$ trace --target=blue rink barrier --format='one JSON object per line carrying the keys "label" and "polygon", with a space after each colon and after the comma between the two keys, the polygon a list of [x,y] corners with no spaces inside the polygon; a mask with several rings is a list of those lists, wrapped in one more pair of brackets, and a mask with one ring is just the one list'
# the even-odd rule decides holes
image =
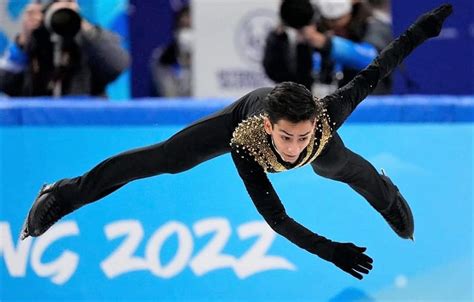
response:
{"label": "blue rink barrier", "polygon": [[415,242],[399,239],[379,215],[358,195],[346,185],[319,177],[308,167],[269,176],[290,216],[312,230],[333,240],[354,243],[368,248],[367,253],[374,258],[374,270],[362,281],[358,281],[327,262],[295,246],[269,229],[255,209],[228,154],[176,175],[165,175],[134,181],[100,201],[86,206],[66,217],[41,237],[19,241],[18,236],[24,218],[41,184],[82,174],[105,158],[126,150],[162,141],[191,122],[228,104],[228,100],[175,101],[144,101],[117,103],[77,100],[72,101],[6,100],[0,103],[0,301],[69,301],[74,300],[93,301],[277,301],[473,301],[473,202],[474,139],[473,97],[415,97],[371,98],[364,102],[339,132],[347,147],[368,159],[377,169],[384,168],[409,201],[416,219]]}
{"label": "blue rink barrier", "polygon": [[[30,99],[0,100],[0,125],[141,125],[176,125],[189,123],[197,119],[221,109],[233,101],[226,99],[186,99],[164,100],[156,98],[130,102],[112,102],[84,99],[65,100],[57,101],[49,99]],[[474,96],[461,97],[445,96],[418,96],[394,97],[369,97],[360,105],[350,118],[349,122],[367,123],[394,122],[398,123],[423,122],[470,122],[474,120]]]}

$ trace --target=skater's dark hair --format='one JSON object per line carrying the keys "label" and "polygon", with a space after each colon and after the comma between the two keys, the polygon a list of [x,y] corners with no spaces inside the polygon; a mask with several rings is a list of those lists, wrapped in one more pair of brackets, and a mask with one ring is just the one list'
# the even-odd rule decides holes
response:
{"label": "skater's dark hair", "polygon": [[322,113],[322,106],[313,96],[311,92],[303,85],[292,82],[282,82],[275,86],[273,90],[267,95],[264,101],[264,110],[273,125],[281,119],[284,119],[294,123],[313,119],[321,113]]}

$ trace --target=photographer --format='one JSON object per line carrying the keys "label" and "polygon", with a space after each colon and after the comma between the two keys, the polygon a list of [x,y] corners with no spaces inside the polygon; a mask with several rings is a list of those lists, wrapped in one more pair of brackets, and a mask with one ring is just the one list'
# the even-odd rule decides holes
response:
{"label": "photographer", "polygon": [[173,37],[171,41],[167,45],[158,47],[153,51],[150,61],[150,66],[154,89],[155,96],[165,97],[192,96],[191,86],[193,39],[193,33],[190,7],[187,3],[177,11],[175,15]]}
{"label": "photographer", "polygon": [[[364,2],[347,0],[318,0],[315,7],[307,0],[283,0],[280,7],[280,13],[282,24],[269,34],[264,52],[263,65],[268,77],[277,82],[292,80],[302,84],[311,89],[314,84],[322,85],[341,87],[350,81],[357,73],[371,62],[382,48],[388,44],[391,38],[381,34],[378,23],[372,22],[371,9]],[[387,94],[391,92],[391,79],[385,79],[377,88],[373,94]],[[293,42],[289,36],[288,26],[296,31],[296,38]],[[330,92],[321,93],[317,91],[312,91],[316,94],[326,94]]]}
{"label": "photographer", "polygon": [[44,5],[36,2],[28,4],[22,16],[22,28],[15,40],[7,49],[0,61],[0,91],[11,96],[49,96],[76,95],[105,96],[105,89],[107,85],[118,77],[129,65],[129,54],[121,48],[118,36],[99,27],[92,25],[82,18],[79,13],[79,7],[76,1],[51,1]]}

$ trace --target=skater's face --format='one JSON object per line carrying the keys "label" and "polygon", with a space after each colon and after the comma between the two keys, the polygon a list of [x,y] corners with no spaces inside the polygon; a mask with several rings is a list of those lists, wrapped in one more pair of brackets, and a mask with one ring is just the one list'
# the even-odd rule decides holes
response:
{"label": "skater's face", "polygon": [[295,163],[303,150],[307,147],[314,132],[315,120],[309,120],[293,123],[287,120],[283,119],[278,120],[276,123],[272,124],[268,118],[265,118],[264,124],[265,130],[271,137],[275,148],[284,161],[292,163]]}

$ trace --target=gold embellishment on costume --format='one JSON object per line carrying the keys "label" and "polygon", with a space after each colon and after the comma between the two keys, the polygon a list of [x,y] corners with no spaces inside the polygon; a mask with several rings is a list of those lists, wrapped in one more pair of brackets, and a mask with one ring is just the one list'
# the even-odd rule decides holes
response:
{"label": "gold embellishment on costume", "polygon": [[237,150],[235,152],[244,151],[248,154],[263,168],[265,172],[279,172],[287,170],[282,164],[278,162],[277,158],[270,146],[264,127],[264,115],[260,114],[249,118],[240,123],[233,133],[233,137],[231,140],[231,146]]}
{"label": "gold embellishment on costume", "polygon": [[330,125],[330,118],[325,109],[322,114],[317,120],[315,129],[315,133],[320,131],[321,135],[319,142],[319,147],[318,144],[318,140],[314,140],[314,146],[316,150],[311,156],[309,160],[304,160],[302,166],[312,162],[319,156],[328,142],[332,135],[332,129]]}
{"label": "gold embellishment on costume", "polygon": [[[241,122],[236,128],[233,133],[233,137],[230,144],[236,151],[236,153],[242,154],[244,153],[249,155],[263,168],[265,172],[280,172],[288,170],[283,164],[279,162],[271,146],[264,128],[264,121],[265,115],[261,114],[249,118]],[[306,149],[306,155],[292,168],[300,167],[312,162],[322,151],[329,140],[331,136],[331,130],[329,118],[325,110],[317,121],[314,132]],[[320,136],[320,140],[315,138]],[[318,131],[321,133],[316,133]]]}

